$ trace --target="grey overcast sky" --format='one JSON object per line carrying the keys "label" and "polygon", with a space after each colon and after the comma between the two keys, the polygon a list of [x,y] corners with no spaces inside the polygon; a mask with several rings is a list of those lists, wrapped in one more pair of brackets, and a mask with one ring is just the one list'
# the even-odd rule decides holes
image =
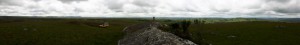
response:
{"label": "grey overcast sky", "polygon": [[72,16],[93,17],[150,17],[154,16],[159,17],[225,17],[223,18],[232,17],[266,17],[287,18],[300,18],[300,0],[0,0],[0,16]]}

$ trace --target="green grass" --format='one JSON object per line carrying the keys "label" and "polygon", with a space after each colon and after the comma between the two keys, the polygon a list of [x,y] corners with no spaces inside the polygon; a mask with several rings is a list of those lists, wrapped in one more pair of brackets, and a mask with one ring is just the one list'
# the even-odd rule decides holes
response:
{"label": "green grass", "polygon": [[[200,37],[204,38],[204,42],[207,43],[209,43],[215,45],[299,45],[300,39],[300,23],[293,23],[275,22],[258,21],[255,21],[251,22],[239,22],[225,23],[221,23],[207,24],[203,25],[204,27],[199,26],[201,25],[192,25],[190,28],[193,35],[191,36],[194,37],[197,43],[200,43],[199,39],[200,40],[201,40],[199,35],[203,35]],[[278,26],[283,26],[279,28]],[[229,37],[231,36],[236,36],[234,37]]]}
{"label": "green grass", "polygon": [[[137,23],[139,22],[137,21],[133,21],[125,19],[117,21],[114,20],[116,19],[98,19],[100,20],[90,19],[85,20],[77,19],[62,19],[56,20],[38,19],[27,19],[20,22],[14,22],[4,23],[0,23],[0,36],[1,34],[0,41],[0,45],[117,45],[117,41],[122,38],[124,34],[123,34],[122,30],[125,26],[130,25]],[[107,20],[107,22],[110,22],[110,27],[106,28],[100,28],[92,26],[85,25],[83,22],[93,22],[97,23],[97,21],[104,21],[102,20]],[[77,21],[80,23],[78,24],[73,24],[67,23],[71,21]],[[127,21],[122,21],[125,20]]]}
{"label": "green grass", "polygon": [[[123,18],[105,19],[80,19],[82,18],[74,19],[59,19],[37,18],[28,18],[30,19],[24,18],[17,18],[19,19],[9,18],[10,19],[3,18],[5,19],[0,19],[0,45],[117,45],[119,39],[122,39],[123,35],[122,29],[127,26],[148,21],[150,20],[146,19],[131,19],[127,18],[121,19]],[[233,19],[228,21],[229,20],[225,20],[226,23],[222,22],[224,20],[220,21],[214,21],[214,19],[206,20],[208,22],[220,22],[218,23],[208,23],[202,26],[198,24],[194,24],[190,26],[190,31],[192,34],[193,41],[196,43],[207,43],[215,45],[299,45],[300,39],[300,23],[290,23],[278,22],[256,21],[246,21],[250,19],[240,19],[245,22],[239,22],[240,20],[237,21]],[[87,25],[90,24],[94,25],[93,24],[97,25],[104,21],[109,22],[110,26],[107,28],[101,28],[93,26]],[[159,22],[166,23],[176,22],[177,21],[171,20],[172,21],[159,20]],[[201,41],[202,37],[205,40]],[[230,36],[237,36],[235,37],[228,37]],[[74,23],[69,23],[71,22],[76,22]],[[280,27],[277,26],[282,26]]]}

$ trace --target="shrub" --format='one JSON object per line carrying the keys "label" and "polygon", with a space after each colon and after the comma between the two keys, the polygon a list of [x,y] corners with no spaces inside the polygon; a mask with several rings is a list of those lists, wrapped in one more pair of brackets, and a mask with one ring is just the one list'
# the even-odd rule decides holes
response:
{"label": "shrub", "polygon": [[188,39],[191,40],[192,38],[191,39],[190,34],[188,30],[188,29],[191,24],[191,21],[185,21],[187,20],[179,22],[169,24],[171,29],[168,31],[184,39]]}

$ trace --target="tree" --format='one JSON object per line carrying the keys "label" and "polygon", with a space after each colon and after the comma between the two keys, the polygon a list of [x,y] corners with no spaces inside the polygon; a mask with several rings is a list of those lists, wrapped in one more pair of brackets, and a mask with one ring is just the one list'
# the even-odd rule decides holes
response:
{"label": "tree", "polygon": [[198,24],[200,22],[197,20],[198,19],[194,20],[194,24]]}

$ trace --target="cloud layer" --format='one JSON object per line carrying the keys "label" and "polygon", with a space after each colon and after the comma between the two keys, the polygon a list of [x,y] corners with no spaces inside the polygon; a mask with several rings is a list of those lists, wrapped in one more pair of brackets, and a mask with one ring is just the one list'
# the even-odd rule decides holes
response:
{"label": "cloud layer", "polygon": [[154,16],[161,17],[272,17],[293,18],[300,18],[300,1],[298,0],[0,0],[0,16],[73,16],[94,17],[150,17]]}

